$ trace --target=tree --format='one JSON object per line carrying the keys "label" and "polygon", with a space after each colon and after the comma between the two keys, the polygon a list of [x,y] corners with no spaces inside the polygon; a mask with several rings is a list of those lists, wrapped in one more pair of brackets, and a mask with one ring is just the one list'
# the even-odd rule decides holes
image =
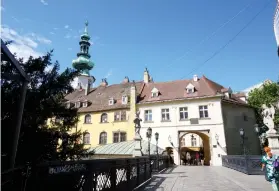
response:
{"label": "tree", "polygon": [[[68,68],[59,75],[59,65],[57,61],[52,63],[51,59],[52,55],[52,51],[44,56],[37,58],[30,57],[25,63],[22,59],[18,59],[21,66],[30,78],[28,86],[22,120],[21,129],[17,153],[16,164],[21,165],[29,162],[36,164],[46,161],[74,159],[78,159],[88,154],[87,149],[84,149],[84,145],[79,142],[83,132],[74,130],[78,121],[77,109],[73,108],[67,108],[65,102],[65,95],[72,92],[71,81],[78,75],[78,71],[73,70]],[[2,109],[1,113],[2,133],[2,153],[9,155],[10,149],[9,139],[12,133],[15,122],[14,121],[17,110],[21,84],[16,81],[5,80],[1,79],[1,93]],[[1,63],[1,73],[15,73],[15,70],[10,63]],[[56,119],[62,120],[59,122],[51,120],[52,128],[49,128],[45,121],[48,119]],[[62,144],[58,144],[58,140],[62,140]],[[6,166],[2,163],[2,168]]]}
{"label": "tree", "polygon": [[249,105],[255,108],[256,118],[257,122],[262,129],[260,129],[260,134],[265,133],[268,129],[263,123],[262,109],[262,105],[264,104],[269,107],[272,106],[275,108],[275,114],[274,119],[275,127],[279,128],[279,110],[278,106],[279,100],[279,80],[278,83],[267,83],[262,86],[262,87],[255,89],[249,93],[248,102]]}

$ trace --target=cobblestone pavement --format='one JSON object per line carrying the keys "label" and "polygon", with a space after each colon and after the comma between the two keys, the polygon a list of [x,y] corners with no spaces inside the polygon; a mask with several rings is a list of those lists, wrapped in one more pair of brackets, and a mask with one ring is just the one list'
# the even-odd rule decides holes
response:
{"label": "cobblestone pavement", "polygon": [[150,182],[140,189],[140,191],[179,191],[183,190],[192,191],[271,191],[272,189],[271,185],[266,181],[264,176],[258,175],[247,175],[231,169],[223,167],[196,166],[177,166],[162,173],[154,175],[153,176]]}

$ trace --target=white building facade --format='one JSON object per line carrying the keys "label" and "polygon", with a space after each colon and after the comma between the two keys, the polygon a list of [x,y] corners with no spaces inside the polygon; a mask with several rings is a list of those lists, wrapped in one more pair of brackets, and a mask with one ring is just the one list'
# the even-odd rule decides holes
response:
{"label": "white building facade", "polygon": [[[192,145],[190,137],[193,133],[197,141],[196,146],[203,144],[205,158],[205,162],[209,165],[218,166],[222,166],[222,155],[233,154],[241,154],[243,148],[240,146],[241,140],[239,133],[239,128],[245,127],[247,137],[251,136],[247,142],[247,148],[249,147],[250,153],[256,153],[260,151],[257,137],[253,133],[253,125],[255,121],[254,111],[246,105],[242,100],[233,97],[229,90],[208,79],[204,76],[200,79],[195,76],[190,80],[183,80],[170,82],[154,83],[146,83],[142,91],[141,99],[137,105],[142,121],[141,135],[144,140],[147,140],[146,133],[148,127],[152,127],[152,134],[151,143],[156,144],[154,133],[159,132],[158,146],[162,148],[173,147],[174,159],[175,164],[181,164],[180,151],[181,147]],[[253,146],[257,142],[258,146]],[[250,123],[244,123],[250,120]]]}

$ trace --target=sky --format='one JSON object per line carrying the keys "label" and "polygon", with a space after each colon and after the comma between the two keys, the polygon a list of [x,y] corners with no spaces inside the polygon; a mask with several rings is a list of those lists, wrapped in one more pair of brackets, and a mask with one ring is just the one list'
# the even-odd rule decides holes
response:
{"label": "sky", "polygon": [[[1,37],[5,40],[14,40],[13,44],[9,46],[10,50],[20,56],[26,58],[31,54],[36,57],[43,55],[49,50],[54,49],[53,61],[57,60],[60,64],[61,71],[68,67],[72,67],[72,60],[76,58],[76,54],[79,50],[79,38],[84,29],[84,24],[87,19],[89,23],[88,30],[93,44],[90,48],[91,59],[96,64],[91,73],[96,79],[97,86],[103,78],[107,78],[109,84],[120,83],[126,75],[131,80],[143,80],[144,67],[147,67],[155,82],[192,78],[195,73],[199,76],[204,75],[208,78],[226,87],[231,87],[233,91],[239,91],[268,79],[277,81],[279,73],[279,61],[273,26],[273,18],[277,0],[236,0],[232,1],[216,0],[172,0],[119,0],[115,1],[103,0],[27,0],[23,1],[17,0],[2,0],[1,9]],[[252,18],[269,2],[270,2],[262,12],[251,22]]]}

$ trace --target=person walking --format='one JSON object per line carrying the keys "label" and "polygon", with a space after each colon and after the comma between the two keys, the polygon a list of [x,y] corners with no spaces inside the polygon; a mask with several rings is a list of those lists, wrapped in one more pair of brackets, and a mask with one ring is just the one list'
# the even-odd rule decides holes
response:
{"label": "person walking", "polygon": [[204,155],[201,151],[200,158],[202,167],[203,165],[204,167]]}
{"label": "person walking", "polygon": [[264,150],[266,154],[262,156],[262,171],[263,171],[265,167],[266,171],[266,177],[267,181],[269,181],[272,185],[273,191],[279,191],[279,172],[278,167],[279,169],[279,164],[277,160],[279,160],[277,155],[274,155],[269,147],[264,147]]}
{"label": "person walking", "polygon": [[196,152],[196,165],[199,165],[199,161],[200,157],[199,152]]}
{"label": "person walking", "polygon": [[187,152],[186,155],[186,157],[188,165],[191,165],[191,156],[189,152]]}

